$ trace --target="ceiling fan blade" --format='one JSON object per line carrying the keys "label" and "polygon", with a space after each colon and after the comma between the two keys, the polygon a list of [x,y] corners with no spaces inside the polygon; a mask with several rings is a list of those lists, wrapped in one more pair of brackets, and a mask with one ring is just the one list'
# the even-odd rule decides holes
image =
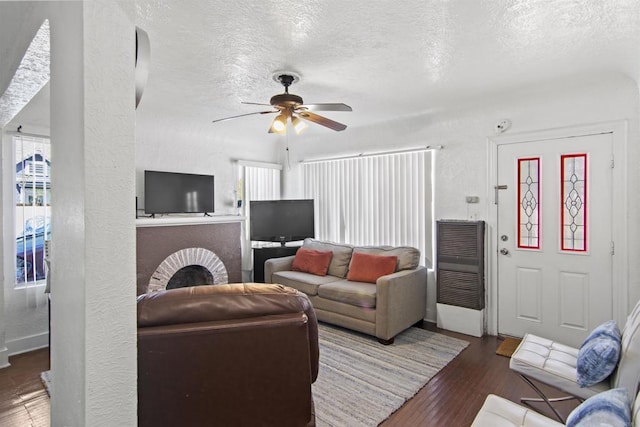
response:
{"label": "ceiling fan blade", "polygon": [[352,111],[351,107],[343,103],[321,103],[317,104],[305,104],[299,107],[305,108],[311,111]]}
{"label": "ceiling fan blade", "polygon": [[212,123],[233,119],[241,117],[253,115],[262,114],[278,113],[279,111],[280,110],[276,110],[274,111],[265,111],[249,113],[234,116],[213,120]]}
{"label": "ceiling fan blade", "polygon": [[252,102],[241,102],[242,104],[255,105],[267,106],[271,106],[271,104],[260,103]]}
{"label": "ceiling fan blade", "polygon": [[332,120],[320,115],[307,111],[302,111],[297,114],[301,118],[321,125],[327,127],[336,131],[341,131],[347,128],[347,126],[341,123]]}

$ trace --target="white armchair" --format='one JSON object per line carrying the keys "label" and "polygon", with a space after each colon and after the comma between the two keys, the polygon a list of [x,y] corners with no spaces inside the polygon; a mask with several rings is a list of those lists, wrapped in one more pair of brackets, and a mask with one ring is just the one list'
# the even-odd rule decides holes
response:
{"label": "white armchair", "polygon": [[[561,427],[565,425],[504,398],[490,394],[477,414],[471,427]],[[592,407],[579,414],[577,407],[575,416],[570,415],[568,420],[577,425],[617,425],[620,421],[619,414],[607,413],[606,407],[602,406],[598,408]],[[640,394],[637,394],[635,402],[631,402],[630,414],[631,422],[634,427],[640,426]],[[580,423],[578,418],[583,418]]]}
{"label": "white armchair", "polygon": [[[630,396],[635,396],[638,390],[638,385],[640,381],[640,301],[628,317],[622,332],[620,357],[617,366],[611,376],[600,382],[587,387],[580,387],[577,380],[577,369],[578,349],[540,337],[530,334],[525,335],[521,343],[512,356],[510,362],[510,368],[516,372],[533,388],[540,398],[522,398],[521,402],[527,404],[531,402],[545,402],[552,410],[560,421],[565,422],[552,404],[556,401],[574,399],[582,401],[601,392],[615,388],[626,388]],[[567,396],[553,399],[546,396],[534,381],[552,386],[568,394]]]}

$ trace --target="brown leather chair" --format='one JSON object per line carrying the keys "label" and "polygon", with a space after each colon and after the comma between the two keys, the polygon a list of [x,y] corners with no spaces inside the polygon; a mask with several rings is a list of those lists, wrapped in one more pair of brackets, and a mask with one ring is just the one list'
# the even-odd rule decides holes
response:
{"label": "brown leather chair", "polygon": [[296,290],[279,285],[261,284],[231,284],[227,285],[209,285],[160,291],[139,296],[137,304],[138,332],[138,426],[315,426],[311,386],[317,377],[319,356],[317,322],[314,311],[306,296]]}

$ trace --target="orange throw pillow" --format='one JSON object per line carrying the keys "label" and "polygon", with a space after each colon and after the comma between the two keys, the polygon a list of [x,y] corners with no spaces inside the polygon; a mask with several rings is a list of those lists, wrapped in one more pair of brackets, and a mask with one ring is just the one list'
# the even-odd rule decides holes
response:
{"label": "orange throw pillow", "polygon": [[332,251],[322,251],[300,248],[296,253],[291,269],[295,271],[305,272],[320,276],[326,276],[331,259],[333,254]]}
{"label": "orange throw pillow", "polygon": [[397,256],[386,256],[374,255],[358,252],[354,252],[349,266],[349,270],[347,276],[347,280],[360,282],[375,283],[379,277],[396,272]]}

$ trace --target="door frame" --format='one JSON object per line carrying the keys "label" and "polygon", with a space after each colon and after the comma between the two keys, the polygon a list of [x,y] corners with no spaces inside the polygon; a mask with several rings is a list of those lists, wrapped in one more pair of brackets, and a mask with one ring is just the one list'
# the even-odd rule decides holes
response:
{"label": "door frame", "polygon": [[615,190],[612,196],[612,237],[615,244],[615,250],[612,259],[612,289],[613,317],[619,325],[623,325],[628,314],[628,248],[627,193],[628,189],[627,168],[628,121],[621,120],[571,126],[495,136],[487,138],[488,170],[488,186],[487,191],[488,219],[486,263],[487,267],[487,334],[498,335],[498,239],[497,226],[498,210],[495,201],[495,186],[497,185],[498,147],[505,144],[520,143],[598,134],[611,133],[614,165],[612,177],[612,186]]}

